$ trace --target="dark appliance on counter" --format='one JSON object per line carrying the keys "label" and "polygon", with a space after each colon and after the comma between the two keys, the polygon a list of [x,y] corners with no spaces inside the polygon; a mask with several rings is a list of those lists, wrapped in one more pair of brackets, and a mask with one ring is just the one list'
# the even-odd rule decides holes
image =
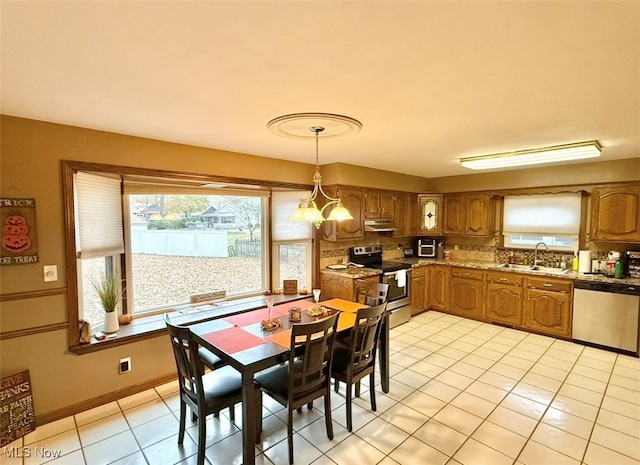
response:
{"label": "dark appliance on counter", "polygon": [[640,286],[626,283],[622,280],[618,282],[596,281],[575,279],[574,285],[573,319],[572,324],[572,339],[604,347],[612,348],[618,351],[638,356],[639,352],[640,316]]}
{"label": "dark appliance on counter", "polygon": [[418,239],[418,257],[432,258],[436,257],[436,239]]}
{"label": "dark appliance on counter", "polygon": [[403,323],[409,321],[411,315],[410,302],[410,271],[411,265],[399,262],[388,261],[384,261],[382,257],[382,245],[371,245],[369,246],[358,246],[349,248],[349,258],[352,263],[366,267],[381,270],[380,282],[389,284],[388,299],[388,303],[387,308],[392,312],[390,320],[390,326],[393,327]]}
{"label": "dark appliance on counter", "polygon": [[623,257],[623,276],[635,278],[640,278],[640,251],[627,250]]}

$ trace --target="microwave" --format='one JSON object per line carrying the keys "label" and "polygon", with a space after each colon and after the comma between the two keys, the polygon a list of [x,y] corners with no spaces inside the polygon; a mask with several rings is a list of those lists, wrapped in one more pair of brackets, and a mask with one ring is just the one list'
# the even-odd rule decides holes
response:
{"label": "microwave", "polygon": [[436,257],[436,243],[435,239],[419,239],[418,242],[418,254],[417,252],[418,257],[427,257],[431,258]]}

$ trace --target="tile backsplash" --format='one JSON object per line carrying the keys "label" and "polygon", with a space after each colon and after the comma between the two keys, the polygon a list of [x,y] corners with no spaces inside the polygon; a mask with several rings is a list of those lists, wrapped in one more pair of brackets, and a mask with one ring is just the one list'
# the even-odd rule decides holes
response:
{"label": "tile backsplash", "polygon": [[[461,260],[475,260],[502,263],[507,263],[512,252],[517,264],[534,264],[534,250],[528,250],[498,247],[499,237],[480,237],[447,236],[435,239],[443,242],[444,249],[451,252],[452,259]],[[383,259],[390,260],[402,258],[402,247],[416,247],[418,237],[403,237],[399,238],[380,234],[365,234],[365,238],[352,241],[341,241],[337,242],[321,241],[320,246],[320,268],[324,268],[329,265],[343,263],[349,261],[349,248],[354,246],[371,245],[383,245]],[[629,249],[640,249],[640,245],[605,243],[590,243],[587,249],[592,251],[593,259],[600,259],[604,260],[610,251],[617,251],[622,253]],[[559,267],[564,259],[567,267],[571,267],[574,256],[573,252],[565,252],[538,250],[538,259],[542,261],[544,266]]]}

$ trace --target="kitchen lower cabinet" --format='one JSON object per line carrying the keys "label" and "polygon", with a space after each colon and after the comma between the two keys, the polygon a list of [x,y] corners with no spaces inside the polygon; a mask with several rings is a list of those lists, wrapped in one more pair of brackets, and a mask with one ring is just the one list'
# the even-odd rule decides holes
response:
{"label": "kitchen lower cabinet", "polygon": [[481,270],[477,270],[461,267],[454,267],[451,271],[450,300],[450,310],[452,314],[475,319],[483,319],[483,314],[485,293],[484,292],[484,282],[485,272]]}
{"label": "kitchen lower cabinet", "polygon": [[325,273],[321,273],[321,285],[322,297],[327,299],[334,298],[339,298],[350,301],[354,301],[356,282],[357,280],[370,282],[373,283],[379,283],[380,279],[379,275],[370,276],[362,278],[352,278]]}
{"label": "kitchen lower cabinet", "polygon": [[571,337],[572,307],[572,280],[564,279],[544,278],[526,278],[523,312],[523,326],[527,329],[553,336]]}
{"label": "kitchen lower cabinet", "polygon": [[415,315],[424,311],[426,307],[425,301],[426,293],[426,278],[428,275],[428,267],[424,266],[411,268],[410,294],[411,296],[411,316]]}
{"label": "kitchen lower cabinet", "polygon": [[426,303],[428,308],[436,310],[449,311],[449,299],[450,277],[450,266],[444,265],[430,265],[429,267],[428,280],[426,284]]}
{"label": "kitchen lower cabinet", "polygon": [[487,320],[514,326],[522,326],[523,286],[524,276],[513,273],[494,272],[487,272],[486,302],[484,315]]}

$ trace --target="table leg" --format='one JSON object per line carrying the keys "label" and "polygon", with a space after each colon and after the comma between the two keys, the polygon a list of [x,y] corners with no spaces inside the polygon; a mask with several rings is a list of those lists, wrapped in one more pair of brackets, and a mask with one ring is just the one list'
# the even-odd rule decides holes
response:
{"label": "table leg", "polygon": [[255,451],[256,429],[256,416],[262,412],[256,412],[255,389],[253,374],[249,376],[243,374],[242,381],[242,430],[243,452],[243,465],[255,465]]}
{"label": "table leg", "polygon": [[386,315],[383,321],[379,351],[379,366],[381,378],[381,386],[384,393],[388,393],[390,388],[389,375],[389,327],[390,319],[389,315]]}

